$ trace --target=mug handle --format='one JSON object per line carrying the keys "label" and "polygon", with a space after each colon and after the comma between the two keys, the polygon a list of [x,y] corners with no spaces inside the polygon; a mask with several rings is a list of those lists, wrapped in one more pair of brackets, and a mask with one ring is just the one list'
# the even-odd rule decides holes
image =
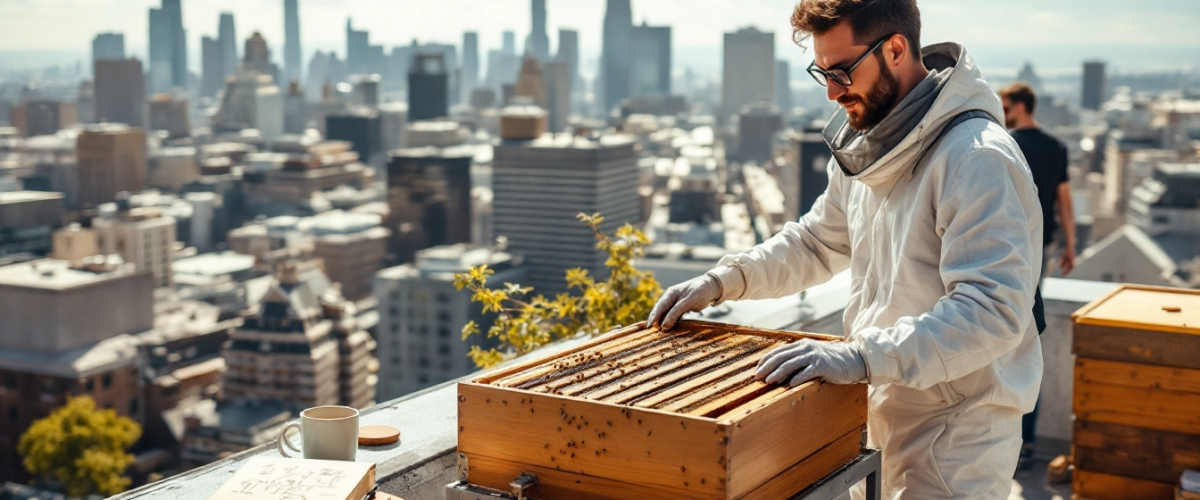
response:
{"label": "mug handle", "polygon": [[288,458],[294,458],[285,451],[285,446],[297,453],[302,453],[301,450],[293,445],[288,438],[288,431],[294,428],[298,430],[302,430],[301,423],[298,421],[292,421],[285,425],[281,431],[277,439],[277,444],[278,450],[283,457]]}

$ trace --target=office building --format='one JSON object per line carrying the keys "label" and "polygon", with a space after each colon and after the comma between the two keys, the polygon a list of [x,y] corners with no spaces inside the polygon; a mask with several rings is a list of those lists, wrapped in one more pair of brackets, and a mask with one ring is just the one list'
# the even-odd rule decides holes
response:
{"label": "office building", "polygon": [[300,87],[297,80],[293,79],[288,85],[288,90],[284,98],[284,133],[289,134],[302,134],[306,131],[309,121],[308,105],[303,91]]}
{"label": "office building", "polygon": [[574,30],[560,29],[559,32],[557,52],[555,58],[556,60],[567,64],[569,73],[571,78],[571,86],[578,91],[582,91],[585,86],[579,71],[579,51],[578,32]]}
{"label": "office building", "polygon": [[[354,30],[351,20],[347,17],[346,26],[346,68],[349,74],[367,74],[379,72],[376,63],[373,59],[373,49],[369,41],[369,33],[364,30]],[[378,48],[382,51],[382,47]]]}
{"label": "office building", "polygon": [[51,251],[52,231],[60,225],[64,208],[64,202],[62,193],[33,191],[0,192],[0,256],[18,253],[27,253],[35,255],[45,255]]}
{"label": "office building", "polygon": [[629,97],[630,65],[632,50],[633,27],[630,0],[607,0],[607,4],[603,29],[603,45],[600,70],[603,87],[603,101],[605,115],[625,98]]}
{"label": "office building", "polygon": [[531,31],[526,41],[525,53],[532,56],[540,62],[547,62],[550,58],[550,45],[546,27],[547,12],[546,9],[546,0],[531,0]]}
{"label": "office building", "polygon": [[76,222],[52,232],[52,251],[51,258],[69,262],[79,261],[85,258],[95,256],[100,254],[97,235],[92,229],[83,227]]}
{"label": "office building", "polygon": [[98,244],[102,255],[119,255],[125,262],[133,264],[139,272],[151,273],[155,287],[170,287],[174,285],[172,267],[176,241],[176,220],[172,217],[163,215],[158,207],[132,207],[128,198],[117,200],[116,204],[106,204],[100,207],[100,215],[92,220],[92,228],[97,234]]}
{"label": "office building", "polygon": [[645,23],[632,28],[632,48],[630,66],[629,98],[648,95],[666,96],[671,94],[671,75],[672,55],[671,28],[667,26],[649,26]]}
{"label": "office building", "polygon": [[774,102],[785,118],[790,115],[792,108],[792,101],[790,81],[790,67],[788,62],[784,60],[776,60],[775,83],[775,95]]}
{"label": "office building", "polygon": [[449,82],[444,57],[440,54],[417,54],[408,73],[408,90],[409,120],[414,121],[435,119],[449,116]]}
{"label": "office building", "polygon": [[190,136],[190,121],[188,113],[188,101],[169,94],[157,94],[149,101],[149,129],[156,131],[160,130],[168,132],[168,138],[181,138]]}
{"label": "office building", "polygon": [[379,215],[351,213],[337,210],[312,216],[305,229],[313,236],[313,256],[322,260],[324,269],[329,279],[339,284],[342,295],[353,302],[368,297],[372,291],[372,279],[376,272],[384,268],[387,260],[389,231],[381,226],[382,219]]}
{"label": "office building", "polygon": [[78,96],[76,102],[76,109],[79,122],[88,124],[96,122],[95,117],[95,99],[94,80],[80,80],[78,90]]}
{"label": "office building", "polygon": [[717,118],[723,121],[747,105],[759,101],[773,101],[775,97],[775,77],[776,67],[774,33],[761,31],[753,27],[748,27],[724,35],[722,93],[721,110]]}
{"label": "office building", "polygon": [[364,109],[326,116],[326,136],[328,140],[347,141],[351,143],[353,151],[358,154],[359,161],[378,167],[382,167],[382,158],[380,117],[377,112]]}
{"label": "office building", "polygon": [[832,155],[828,145],[822,137],[820,127],[788,132],[788,148],[785,154],[786,163],[780,171],[780,188],[784,195],[785,214],[786,220],[796,220],[810,211],[817,198],[824,193],[828,185],[828,165]]}
{"label": "office building", "polygon": [[77,165],[76,169],[78,193],[77,202],[81,208],[95,208],[104,203],[114,201],[120,192],[137,193],[145,188],[147,168],[145,132],[140,129],[111,124],[93,126],[80,132],[76,140],[76,151]]}
{"label": "office building", "polygon": [[201,68],[200,91],[201,97],[215,97],[224,85],[226,75],[224,71],[224,65],[222,48],[220,40],[205,36],[201,40]]}
{"label": "office building", "polygon": [[245,57],[232,78],[228,78],[219,108],[213,118],[213,132],[239,131],[250,128],[257,129],[262,137],[274,137],[284,133],[284,94],[275,83],[277,68],[270,60],[270,56],[265,39],[256,31],[245,43]]}
{"label": "office building", "polygon": [[543,77],[542,70],[538,62],[534,57],[527,55],[524,59],[521,70],[516,83],[515,91],[515,95],[529,98],[534,104],[543,109],[548,109],[547,84]]}
{"label": "office building", "polygon": [[289,82],[294,79],[298,80],[303,77],[301,56],[302,52],[298,0],[284,0],[284,25],[285,31],[284,54],[284,69],[282,82]]}
{"label": "office building", "polygon": [[1106,63],[1102,61],[1086,61],[1083,65],[1082,85],[1081,94],[1081,107],[1085,109],[1094,110],[1100,110],[1101,107],[1105,100],[1106,74]]}
{"label": "office building", "polygon": [[20,103],[9,110],[9,122],[25,137],[53,135],[60,130],[74,124],[78,123],[78,115],[75,103],[46,100],[31,100]]}
{"label": "office building", "polygon": [[393,150],[389,153],[387,182],[388,190],[389,219],[386,226],[392,233],[389,248],[396,263],[411,262],[417,251],[436,246],[470,242],[472,222],[471,211],[471,180],[470,171],[475,148],[459,146],[446,148],[430,147]]}
{"label": "office building", "polygon": [[515,50],[515,33],[506,30],[503,34],[503,42],[501,50],[492,50],[488,52],[488,69],[486,86],[496,91],[498,95],[502,93],[502,86],[515,83],[521,63],[521,59]]}
{"label": "office building", "polygon": [[94,64],[95,120],[100,123],[118,123],[136,127],[144,126],[145,104],[146,96],[142,62],[136,59],[98,61]]}
{"label": "office building", "polygon": [[398,102],[383,103],[379,108],[380,128],[380,143],[381,151],[385,153],[398,148],[402,147],[404,135],[407,127],[408,117],[408,108],[406,103]]}
{"label": "office building", "polygon": [[550,132],[558,133],[565,131],[568,125],[572,106],[572,81],[570,71],[570,67],[567,63],[558,61],[550,61],[543,66],[543,79],[545,83],[547,100],[548,128]]}
{"label": "office building", "polygon": [[186,40],[187,36],[183,26],[181,0],[162,0],[161,8],[152,8],[149,12],[149,55],[151,88],[154,93],[170,92],[172,87],[187,89],[188,72]]}
{"label": "office building", "polygon": [[783,119],[779,109],[769,101],[758,101],[743,108],[738,115],[738,135],[736,159],[741,161],[768,162],[773,159],[772,145],[774,134],[783,129]]}
{"label": "office building", "polygon": [[462,92],[461,101],[466,102],[469,100],[471,93],[479,87],[480,83],[480,65],[479,54],[478,33],[473,31],[469,31],[463,33],[462,47],[463,45],[463,59],[461,73],[460,91]]}
{"label": "office building", "polygon": [[243,71],[252,72],[261,75],[266,75],[271,76],[273,82],[280,82],[278,70],[277,66],[271,62],[270,51],[265,39],[260,32],[255,31],[246,41],[244,48],[244,56],[239,69]]}
{"label": "office building", "polygon": [[460,332],[469,320],[487,326],[492,318],[483,314],[480,304],[471,302],[471,292],[455,290],[454,274],[468,271],[473,266],[486,265],[496,273],[488,278],[488,286],[499,287],[504,283],[526,283],[526,272],[516,257],[496,249],[459,244],[431,248],[417,253],[415,262],[379,271],[375,278],[375,296],[379,302],[380,321],[376,336],[378,344],[376,354],[380,360],[379,381],[379,399],[393,399],[474,372],[477,368],[468,356],[472,346],[490,347],[487,340],[479,337],[463,340]]}
{"label": "office building", "polygon": [[606,218],[600,230],[610,233],[624,223],[640,224],[641,214],[638,193],[638,172],[634,140],[625,136],[603,136],[595,139],[586,137],[538,135],[544,129],[545,117],[538,113],[508,108],[502,120],[502,143],[494,148],[493,195],[493,230],[496,237],[507,237],[509,252],[524,255],[529,269],[528,285],[548,296],[568,291],[564,278],[567,269],[581,268],[600,278],[606,276],[605,262],[608,254],[596,249],[593,231],[575,217],[580,213],[593,214],[599,212]]}
{"label": "office building", "polygon": [[375,376],[368,371],[374,343],[369,334],[357,326],[355,303],[346,300],[319,267],[311,263],[288,262],[281,265],[264,296],[244,317],[244,324],[232,333],[231,340],[221,353],[228,367],[224,377],[223,397],[224,401],[277,401],[294,411],[321,405],[343,405],[359,408],[370,406],[375,400]]}
{"label": "office building", "polygon": [[34,421],[44,417],[65,404],[68,397],[86,394],[94,399],[98,408],[110,408],[120,415],[140,421],[143,405],[139,389],[137,340],[131,335],[154,328],[154,295],[150,276],[114,259],[101,258],[79,263],[47,259],[0,267],[0,318],[4,318],[4,335],[0,335],[0,408],[6,409],[0,418],[0,475],[12,481],[24,480],[26,476],[17,452],[18,439]]}
{"label": "office building", "polygon": [[125,59],[125,50],[124,35],[121,33],[100,33],[93,38],[92,47],[92,59],[93,65],[96,61],[107,60],[118,60]]}
{"label": "office building", "polygon": [[179,192],[185,185],[198,179],[200,175],[200,169],[196,147],[191,146],[181,146],[177,147],[165,147],[155,148],[148,153],[148,163],[147,184],[149,188],[161,190],[170,193]]}
{"label": "office building", "polygon": [[221,49],[221,58],[223,66],[223,75],[228,76],[234,74],[239,60],[238,51],[238,39],[236,34],[235,21],[232,13],[221,13],[219,18],[218,39]]}

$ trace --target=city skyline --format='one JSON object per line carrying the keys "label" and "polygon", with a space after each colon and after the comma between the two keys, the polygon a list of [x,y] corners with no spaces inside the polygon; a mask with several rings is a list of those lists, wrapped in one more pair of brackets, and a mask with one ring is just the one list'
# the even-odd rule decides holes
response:
{"label": "city skyline", "polygon": [[[1107,59],[1116,71],[1144,71],[1200,67],[1200,61],[1191,56],[1200,45],[1200,30],[1188,29],[1200,23],[1200,10],[1190,8],[1189,0],[1159,0],[1132,5],[1120,0],[1093,1],[1073,0],[1049,4],[1028,0],[1004,3],[925,0],[921,5],[926,16],[922,44],[951,39],[964,43],[983,67],[1014,71],[1027,59],[1050,74],[1059,71],[1077,72],[1079,59]],[[370,31],[373,42],[389,47],[409,44],[414,38],[424,43],[459,43],[463,31],[478,31],[481,52],[499,46],[503,30],[514,30],[522,42],[531,29],[528,0],[503,0],[494,2],[417,0],[400,6],[376,0],[301,0],[300,23],[305,63],[315,50],[334,51],[344,57],[345,42],[342,27],[347,17],[354,19],[356,28]],[[147,61],[145,10],[158,4],[155,0],[12,0],[0,5],[0,30],[10,35],[0,39],[0,69],[32,69],[84,60],[93,35],[103,32],[124,33],[127,54]],[[792,0],[755,0],[750,2],[658,0],[633,3],[633,22],[672,26],[676,72],[689,67],[701,72],[718,72],[722,34],[747,26],[775,32],[776,52],[791,63],[795,75],[811,58],[811,53],[791,44],[789,18]],[[200,70],[200,37],[215,36],[219,13],[233,12],[242,38],[258,30],[271,46],[274,60],[284,66],[284,2],[280,0],[183,1],[183,23],[187,33],[189,70]],[[557,29],[565,28],[579,31],[582,72],[592,78],[596,74],[605,3],[588,0],[552,0],[547,3],[547,28],[552,49],[557,46]],[[421,22],[422,14],[432,16],[437,22]],[[59,33],[51,39],[40,35],[49,32]]]}

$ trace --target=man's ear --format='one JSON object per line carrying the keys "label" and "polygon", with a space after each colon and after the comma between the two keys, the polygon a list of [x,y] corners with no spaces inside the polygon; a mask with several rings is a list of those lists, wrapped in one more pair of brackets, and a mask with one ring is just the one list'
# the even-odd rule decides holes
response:
{"label": "man's ear", "polygon": [[888,65],[894,67],[898,67],[899,63],[907,57],[908,51],[908,41],[903,35],[895,34],[883,45],[883,51],[886,55]]}

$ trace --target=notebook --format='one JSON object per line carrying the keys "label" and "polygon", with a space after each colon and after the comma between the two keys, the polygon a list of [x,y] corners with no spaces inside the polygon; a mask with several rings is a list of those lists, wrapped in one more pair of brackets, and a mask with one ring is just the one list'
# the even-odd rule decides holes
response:
{"label": "notebook", "polygon": [[306,500],[362,500],[375,484],[375,464],[371,463],[272,457],[254,457],[245,462],[236,473],[217,490],[209,500],[290,500],[302,498]]}

